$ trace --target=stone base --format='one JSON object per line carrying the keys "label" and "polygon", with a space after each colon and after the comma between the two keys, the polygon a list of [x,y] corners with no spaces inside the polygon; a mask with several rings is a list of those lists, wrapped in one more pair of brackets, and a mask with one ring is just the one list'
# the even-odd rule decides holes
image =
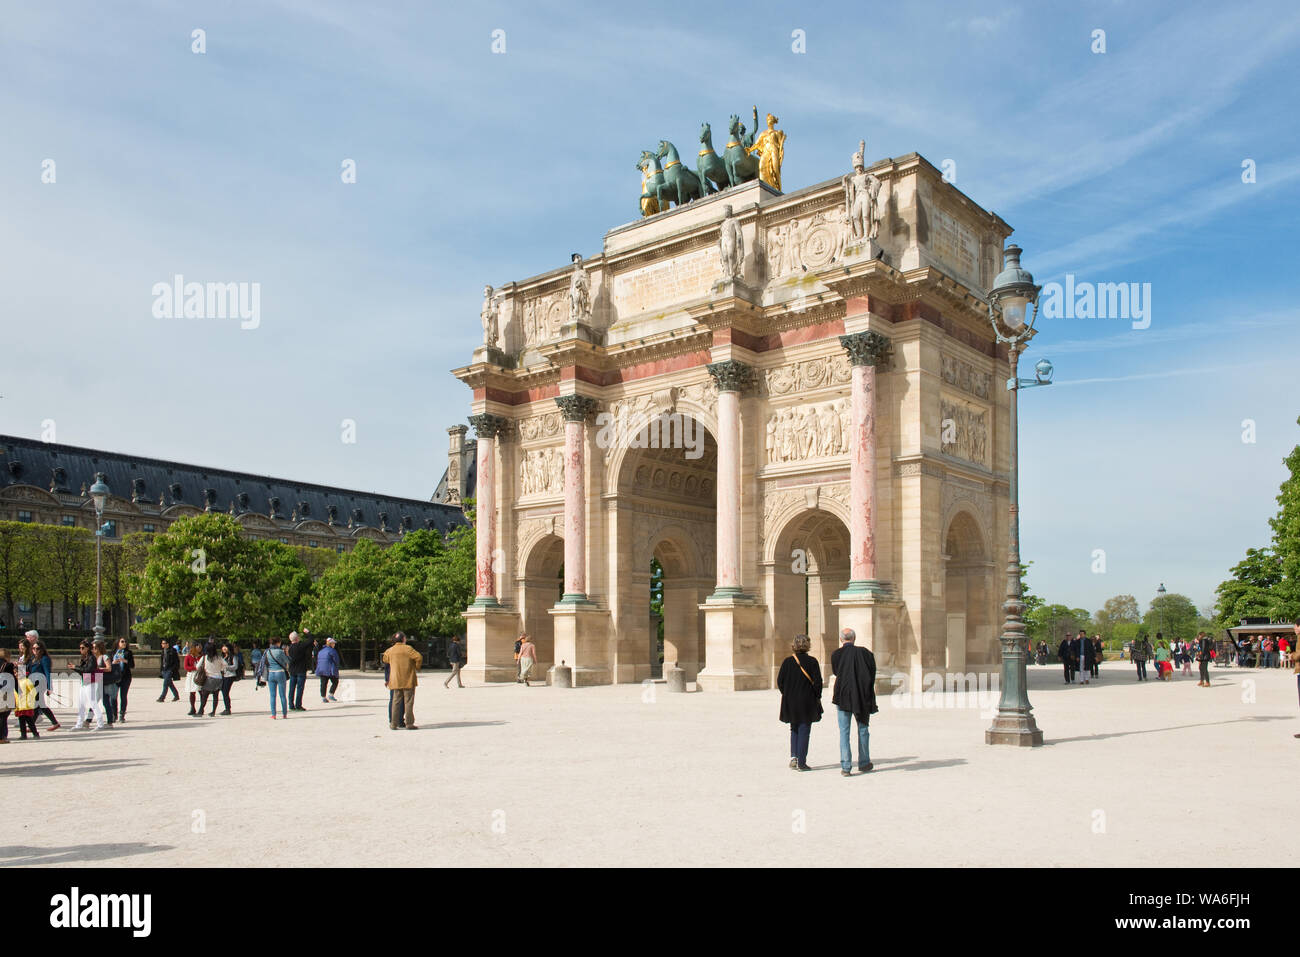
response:
{"label": "stone base", "polygon": [[464,677],[473,681],[491,683],[515,681],[518,669],[513,656],[513,645],[520,631],[519,618],[515,611],[501,606],[485,606],[474,604],[461,613],[466,622],[466,648],[468,661],[460,671]]}
{"label": "stone base", "polygon": [[877,260],[882,259],[882,248],[875,239],[855,240],[851,239],[846,242],[844,249],[844,260]]}
{"label": "stone base", "polygon": [[715,595],[698,607],[705,612],[705,668],[695,677],[699,691],[732,691],[761,690],[771,687],[770,669],[763,667],[762,656],[765,606],[746,595]]}
{"label": "stone base", "polygon": [[830,603],[840,610],[837,634],[845,628],[852,628],[857,636],[856,643],[870,649],[876,658],[878,674],[890,674],[898,670],[906,670],[907,662],[903,660],[898,645],[898,631],[902,603],[893,593],[887,582],[870,582],[871,587],[854,589],[851,585]]}
{"label": "stone base", "polygon": [[608,611],[592,603],[571,601],[560,603],[547,611],[553,618],[555,664],[571,668],[571,687],[581,687],[613,683],[613,674],[609,659],[609,643],[610,623]]}
{"label": "stone base", "polygon": [[1027,747],[1035,747],[1043,745],[1043,733],[1037,727],[1032,714],[1009,712],[998,714],[994,719],[993,724],[985,733],[986,744]]}

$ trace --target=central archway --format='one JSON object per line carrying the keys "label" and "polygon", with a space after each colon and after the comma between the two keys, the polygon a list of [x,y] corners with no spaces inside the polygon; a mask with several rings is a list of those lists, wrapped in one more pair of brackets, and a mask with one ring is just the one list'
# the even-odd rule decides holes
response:
{"label": "central archway", "polygon": [[689,415],[677,414],[660,418],[673,420],[671,427],[645,429],[631,436],[617,469],[617,481],[607,503],[615,547],[611,556],[614,586],[612,607],[617,635],[614,653],[616,682],[641,681],[655,676],[660,664],[657,625],[650,608],[651,562],[655,558],[663,568],[663,667],[676,663],[692,682],[703,665],[704,641],[703,613],[698,609],[715,584],[717,444],[707,428]]}
{"label": "central archway", "polygon": [[831,603],[847,586],[850,579],[850,533],[841,518],[821,508],[810,508],[799,512],[788,520],[777,536],[770,565],[768,602],[773,611],[772,625],[773,629],[769,663],[773,670],[773,681],[782,661],[790,652],[790,642],[794,635],[804,633],[810,637],[810,652],[819,659],[824,671],[829,671],[830,654],[838,647],[838,611]]}

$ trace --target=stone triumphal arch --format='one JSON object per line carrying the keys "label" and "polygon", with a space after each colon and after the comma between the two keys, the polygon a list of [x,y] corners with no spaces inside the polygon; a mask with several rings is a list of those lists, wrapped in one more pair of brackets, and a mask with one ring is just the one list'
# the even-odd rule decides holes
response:
{"label": "stone triumphal arch", "polygon": [[[522,629],[533,635],[544,669],[564,662],[575,685],[641,681],[674,662],[705,691],[769,688],[794,633],[807,632],[823,662],[846,625],[873,647],[883,673],[995,669],[1008,502],[1007,356],[991,334],[985,301],[1011,228],[952,187],[929,162],[914,154],[882,162],[788,194],[756,179],[654,214],[606,233],[599,255],[484,292],[484,344],[456,375],[473,390],[471,423],[477,432],[477,598],[466,612],[470,676],[487,681],[514,680],[513,641]],[[662,614],[651,615],[652,564],[662,588]],[[872,228],[866,229],[862,183],[871,185]]]}

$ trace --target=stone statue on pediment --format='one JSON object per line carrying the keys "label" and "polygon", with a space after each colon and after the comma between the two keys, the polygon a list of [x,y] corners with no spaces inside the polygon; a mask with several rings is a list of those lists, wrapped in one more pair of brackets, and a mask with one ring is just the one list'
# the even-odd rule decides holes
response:
{"label": "stone statue on pediment", "polygon": [[571,277],[569,291],[569,323],[590,323],[592,311],[591,300],[591,285],[589,275],[583,266],[581,254],[573,253],[572,258],[574,268]]}
{"label": "stone statue on pediment", "polygon": [[881,181],[865,170],[865,141],[860,141],[859,150],[852,158],[854,172],[843,177],[846,210],[849,222],[849,245],[855,245],[877,240],[880,221],[883,217],[883,205],[880,201]]}
{"label": "stone statue on pediment", "polygon": [[499,300],[495,299],[493,287],[485,284],[484,291],[484,301],[481,313],[484,335],[484,345],[493,348],[497,348],[499,333]]}
{"label": "stone statue on pediment", "polygon": [[723,210],[724,216],[720,229],[719,248],[723,279],[727,281],[740,281],[743,277],[744,245],[743,236],[739,222],[734,216],[732,205],[726,205]]}

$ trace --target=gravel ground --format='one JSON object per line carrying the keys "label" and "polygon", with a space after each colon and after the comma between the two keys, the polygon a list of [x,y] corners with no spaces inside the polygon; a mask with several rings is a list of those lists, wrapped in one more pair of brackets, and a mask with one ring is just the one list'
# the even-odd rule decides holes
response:
{"label": "gravel ground", "polygon": [[1300,728],[1295,677],[1288,672],[1212,669],[1213,688],[1198,689],[1195,678],[1137,684],[1127,662],[1108,662],[1099,684],[1065,687],[1055,667],[1030,668],[1031,699],[1048,744],[1040,749],[989,748],[982,741],[993,696],[961,708],[956,694],[939,694],[905,709],[886,696],[872,723],[873,773],[842,778],[833,710],[813,728],[809,774],[788,769],[788,730],[777,721],[777,692],[670,695],[662,684],[571,689],[501,685],[443,689],[445,673],[425,672],[415,701],[418,730],[390,732],[384,715],[385,689],[374,674],[346,673],[337,704],[321,704],[310,678],[304,712],[273,722],[251,680],[236,684],[233,716],[188,718],[186,702],[156,704],[157,681],[136,679],[128,723],[110,731],[58,731],[24,743],[10,718],[12,744],[0,748],[0,770],[9,811],[0,822],[0,865],[291,866],[601,865],[1088,866],[1292,866],[1300,845],[1282,810],[1294,787]]}

